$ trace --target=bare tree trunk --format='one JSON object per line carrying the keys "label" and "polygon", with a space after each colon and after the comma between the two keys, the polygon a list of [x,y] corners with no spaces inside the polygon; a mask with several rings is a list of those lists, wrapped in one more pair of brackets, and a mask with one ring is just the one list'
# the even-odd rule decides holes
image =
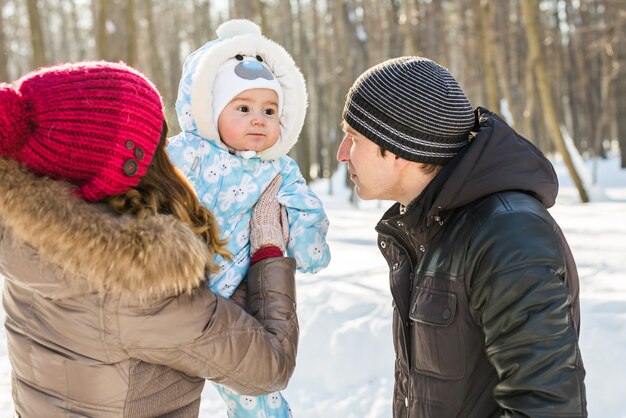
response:
{"label": "bare tree trunk", "polygon": [[318,163],[319,159],[318,154],[319,149],[318,140],[320,136],[320,101],[319,96],[320,86],[320,60],[318,12],[317,8],[318,4],[317,0],[309,0],[311,20],[311,26],[309,30],[311,34],[309,47],[311,51],[318,51],[315,58],[308,61],[308,70],[309,75],[308,82],[309,103],[308,122],[308,153],[311,159],[311,164],[308,171],[312,179],[319,177],[320,172]]}
{"label": "bare tree trunk", "polygon": [[273,25],[270,24],[272,20],[268,21],[266,14],[266,6],[264,0],[256,0],[255,5],[255,10],[258,17],[259,26],[261,27],[262,33],[271,38],[273,37],[272,34]]}
{"label": "bare tree trunk", "polygon": [[[301,0],[296,0],[296,13],[299,44],[297,48],[300,53],[303,73],[307,75],[307,87],[309,91],[309,106],[311,106],[310,91],[310,60],[314,59],[311,55],[309,46],[306,35],[307,27],[305,20],[305,14]],[[293,150],[294,158],[297,161],[303,176],[307,182],[311,180],[310,169],[312,162],[312,157],[307,143],[311,140],[311,131],[310,126],[311,124],[310,111],[307,115],[306,123],[302,131],[301,138],[296,144]]]}
{"label": "bare tree trunk", "polygon": [[[251,20],[259,23],[258,8],[254,0],[232,0],[229,2],[230,6],[229,9],[231,18],[243,18]],[[259,25],[263,31],[263,26]]]}
{"label": "bare tree trunk", "polygon": [[618,43],[612,39],[611,33],[605,33],[603,40],[604,53],[602,57],[603,64],[602,68],[604,69],[601,81],[600,92],[600,98],[601,108],[599,109],[600,115],[594,134],[593,143],[595,155],[599,157],[605,157],[606,153],[602,144],[604,133],[609,131],[609,117],[610,113],[609,109],[610,99],[610,93],[619,69],[619,65],[616,60],[616,56],[612,42]]}
{"label": "bare tree trunk", "polygon": [[292,8],[290,0],[280,0],[277,7],[281,10],[280,16],[277,16],[280,22],[277,28],[280,30],[279,34],[277,38],[282,46],[295,58],[296,58],[295,54],[296,52],[294,48],[294,30],[293,28],[294,20]]}
{"label": "bare tree trunk", "polygon": [[[0,82],[6,82],[10,81],[8,67],[8,58],[6,39],[4,29],[4,18],[0,18],[0,76]],[[5,0],[0,0],[0,17],[1,17],[4,8]]]}
{"label": "bare tree trunk", "polygon": [[522,3],[522,11],[524,16],[529,47],[529,58],[531,60],[537,82],[537,87],[539,91],[542,108],[544,114],[547,127],[557,149],[562,156],[566,166],[579,193],[582,202],[585,203],[589,202],[589,198],[578,172],[577,172],[560,130],[560,126],[555,107],[549,86],[544,65],[544,60],[537,23],[538,19],[537,12],[539,7],[538,0],[524,0]]}
{"label": "bare tree trunk", "polygon": [[[511,127],[515,128],[515,117],[517,104],[513,99],[510,80],[505,53],[505,47],[504,42],[497,41],[500,39],[506,39],[506,33],[497,33],[503,29],[502,25],[498,25],[501,19],[506,19],[508,16],[508,2],[496,3],[489,8],[490,12],[489,21],[491,22],[487,26],[488,35],[491,42],[490,47],[493,51],[493,55],[499,90],[508,107],[508,114],[507,121]],[[500,105],[500,113],[504,113]],[[504,31],[509,25],[504,25]]]}
{"label": "bare tree trunk", "polygon": [[59,62],[63,59],[58,56],[59,51],[65,54],[65,50],[62,47],[63,38],[66,34],[64,30],[62,35],[58,36],[59,30],[53,26],[62,13],[58,4],[55,5],[53,0],[37,0],[37,7],[40,18],[41,28],[45,48],[44,52],[46,60],[46,64]]}
{"label": "bare tree trunk", "polygon": [[523,125],[524,129],[523,132],[525,137],[533,138],[533,119],[532,117],[534,113],[535,103],[535,90],[534,85],[535,83],[533,73],[533,63],[529,55],[527,56],[525,77],[524,84],[525,93],[524,95],[526,99],[523,114]]}
{"label": "bare tree trunk", "polygon": [[137,41],[138,43],[137,29],[135,11],[135,0],[126,0],[126,20],[127,32],[126,39],[127,43],[126,56],[126,63],[131,66],[136,67],[138,58],[137,57]]}
{"label": "bare tree trunk", "polygon": [[[507,17],[505,25],[507,33],[506,36],[506,46],[504,50],[506,62],[508,66],[508,73],[511,80],[512,100],[517,104],[513,109],[516,113],[513,114],[515,120],[519,121],[520,125],[524,118],[524,112],[523,97],[526,97],[523,90],[525,83],[527,68],[525,64],[526,59],[526,43],[523,28],[519,23],[521,19],[521,15],[519,2],[517,1],[512,4],[509,2],[501,2],[500,6],[505,8],[504,12]],[[516,16],[513,26],[512,16]]]}
{"label": "bare tree trunk", "polygon": [[[64,61],[68,60],[71,61],[75,61],[76,48],[72,47],[80,42],[80,40],[72,41],[70,39],[74,38],[74,27],[77,22],[73,22],[70,13],[66,13],[62,6],[59,5],[58,10],[61,21],[61,28],[62,28],[60,36],[60,53],[62,57],[61,60]],[[70,1],[70,7],[74,8],[73,1]],[[56,60],[51,61],[55,62]]]}
{"label": "bare tree trunk", "polygon": [[[96,36],[97,54],[99,59],[109,59],[109,55],[108,34],[107,30],[108,10],[107,4],[109,0],[98,0],[96,9],[97,13],[94,14],[97,16],[96,25]],[[96,6],[96,3],[93,4]]]}
{"label": "bare tree trunk", "polygon": [[497,113],[501,113],[499,105],[495,67],[493,53],[493,41],[490,36],[490,31],[488,27],[490,24],[490,7],[492,7],[488,1],[478,0],[473,0],[473,10],[476,17],[475,21],[478,25],[478,50],[482,63],[481,67],[484,75],[482,79],[482,84],[486,91],[488,108]]}
{"label": "bare tree trunk", "polygon": [[[170,77],[165,88],[161,91],[166,101],[166,109],[168,120],[172,121],[176,121],[175,126],[178,127],[175,109],[173,105],[177,93],[181,75],[182,74],[181,51],[181,40],[179,31],[173,31],[167,59],[169,64],[169,74],[165,75]],[[181,16],[181,12],[175,5],[170,12],[172,14],[175,28],[180,28],[184,19]],[[156,54],[154,58],[158,57]]]}
{"label": "bare tree trunk", "polygon": [[617,138],[620,150],[621,164],[621,169],[626,169],[626,42],[623,41],[622,26],[620,26],[620,31],[616,33],[617,39],[622,39],[622,41],[617,43],[617,50],[618,58],[617,60],[618,70],[615,95],[616,100],[615,113],[615,119],[617,126]]}
{"label": "bare tree trunk", "polygon": [[402,0],[402,11],[399,22],[404,34],[404,55],[417,55],[418,53],[415,25],[417,25],[417,12],[413,6],[412,1],[408,0]]}
{"label": "bare tree trunk", "polygon": [[37,0],[27,0],[27,6],[29,21],[32,52],[33,52],[32,65],[35,68],[41,67],[46,65],[45,47],[44,42],[42,29],[39,10],[37,4]]}
{"label": "bare tree trunk", "polygon": [[79,14],[77,10],[77,6],[75,0],[69,0],[70,6],[69,23],[71,30],[72,36],[72,40],[76,49],[75,53],[78,60],[84,60],[87,56],[85,45],[86,42],[83,36],[81,35],[78,23],[79,21]]}
{"label": "bare tree trunk", "polygon": [[364,30],[362,21],[358,21],[355,11],[353,0],[348,0],[343,5],[343,14],[345,23],[347,28],[348,39],[348,43],[350,46],[350,60],[353,64],[352,67],[353,72],[352,76],[354,80],[369,66],[369,53],[367,47],[367,34]]}
{"label": "bare tree trunk", "polygon": [[[334,54],[337,58],[332,76],[335,81],[329,84],[334,87],[333,94],[327,101],[335,104],[335,116],[334,120],[336,124],[330,126],[334,133],[330,139],[334,140],[334,144],[329,150],[331,157],[335,157],[338,145],[342,138],[342,133],[339,129],[342,117],[342,112],[347,92],[354,80],[352,76],[353,73],[350,67],[352,63],[349,57],[348,50],[351,46],[349,45],[347,32],[351,29],[346,26],[346,22],[343,18],[343,5],[338,2],[332,2],[330,12],[332,19],[334,50]],[[389,15],[389,31],[397,35],[399,33],[397,29],[397,16],[394,18]],[[335,158],[331,158],[331,171],[334,172],[338,164]],[[349,177],[345,180],[349,183]],[[399,52],[393,55],[399,55]],[[393,39],[392,35],[389,39]]]}
{"label": "bare tree trunk", "polygon": [[567,46],[563,52],[564,69],[567,86],[568,102],[568,106],[571,122],[572,136],[576,139],[584,138],[584,133],[581,127],[581,122],[583,111],[584,92],[582,95],[577,81],[580,80],[577,56],[578,52],[575,47],[576,27],[571,11],[572,7],[571,0],[566,0],[564,9],[565,15],[565,23],[568,27],[567,42]]}
{"label": "bare tree trunk", "polygon": [[321,16],[321,24],[318,31],[321,62],[319,63],[320,79],[318,94],[318,106],[320,117],[319,137],[317,139],[319,146],[318,152],[320,165],[319,178],[328,178],[331,174],[331,159],[330,150],[332,149],[330,136],[332,131],[331,124],[337,117],[335,107],[338,105],[332,101],[333,91],[336,86],[334,77],[332,75],[334,70],[331,64],[335,55],[329,52],[332,51],[331,45],[335,42],[332,38],[332,28],[324,21],[324,16],[328,16],[327,4],[324,4]]}
{"label": "bare tree trunk", "polygon": [[192,34],[194,45],[193,50],[198,48],[209,40],[214,38],[215,36],[210,17],[211,11],[211,0],[193,0],[193,17],[195,24]]}
{"label": "bare tree trunk", "polygon": [[444,2],[436,1],[431,1],[430,5],[435,25],[433,35],[432,37],[435,41],[433,50],[439,64],[447,68],[449,65],[450,59],[449,54],[448,35],[447,37],[448,29],[448,22],[446,10],[444,8]]}
{"label": "bare tree trunk", "polygon": [[149,42],[148,42],[150,54],[150,66],[153,79],[159,91],[164,92],[166,88],[163,63],[159,53],[158,43],[156,40],[156,30],[154,26],[153,5],[151,0],[144,0],[145,12]]}
{"label": "bare tree trunk", "polygon": [[588,4],[582,11],[580,7],[575,8],[576,17],[580,22],[577,32],[574,37],[576,56],[578,64],[580,79],[580,84],[579,88],[583,95],[582,101],[585,105],[584,113],[585,133],[584,140],[586,149],[593,149],[593,138],[598,120],[598,110],[600,106],[599,99],[599,94],[600,86],[596,82],[594,74],[598,58],[594,52],[594,48],[590,47],[594,44],[595,38],[590,32],[591,26],[589,14],[592,5]]}
{"label": "bare tree trunk", "polygon": [[[388,2],[389,6],[387,13],[387,18],[384,31],[388,36],[386,48],[387,50],[387,56],[394,57],[402,55],[402,51],[404,50],[404,41],[407,36],[402,36],[402,34],[398,28],[398,23],[400,19],[401,12],[397,1],[393,0]],[[382,2],[383,5],[388,3],[386,2]]]}

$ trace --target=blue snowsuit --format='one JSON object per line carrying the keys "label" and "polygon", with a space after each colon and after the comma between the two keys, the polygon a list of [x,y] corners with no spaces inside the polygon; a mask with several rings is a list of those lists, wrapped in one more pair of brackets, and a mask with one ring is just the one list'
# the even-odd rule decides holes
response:
{"label": "blue snowsuit", "polygon": [[[286,153],[296,140],[301,129],[306,107],[306,92],[303,79],[287,52],[279,46],[246,28],[236,33],[221,33],[217,30],[219,38],[206,44],[186,58],[176,104],[177,117],[183,131],[170,139],[167,149],[171,159],[193,186],[202,204],[212,211],[220,228],[220,237],[228,240],[227,247],[233,257],[232,263],[217,255],[215,260],[220,270],[210,275],[208,283],[214,292],[225,297],[230,297],[246,275],[250,259],[249,226],[253,207],[262,192],[279,173],[283,178],[277,197],[278,202],[285,207],[289,222],[289,239],[286,245],[287,255],[296,259],[298,271],[314,273],[327,266],[330,260],[330,252],[325,239],[329,224],[320,200],[306,184],[296,163]],[[250,158],[244,158],[235,154],[224,145],[212,125],[211,101],[202,96],[210,94],[216,66],[238,53],[246,54],[261,53],[283,87],[286,121],[281,115],[281,139],[266,152]],[[241,396],[219,385],[215,385],[228,405],[228,416],[240,418],[249,417],[287,418],[292,416],[289,406],[280,393],[257,397]],[[221,26],[233,25],[231,20]]]}

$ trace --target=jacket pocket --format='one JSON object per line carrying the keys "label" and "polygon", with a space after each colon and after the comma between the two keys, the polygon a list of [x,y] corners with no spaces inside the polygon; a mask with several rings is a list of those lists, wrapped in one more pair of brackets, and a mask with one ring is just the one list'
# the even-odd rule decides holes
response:
{"label": "jacket pocket", "polygon": [[465,372],[463,339],[461,337],[458,321],[456,321],[457,295],[451,292],[416,286],[412,298],[409,316],[411,321],[412,357],[412,367],[415,372],[447,379],[459,379],[463,377]]}

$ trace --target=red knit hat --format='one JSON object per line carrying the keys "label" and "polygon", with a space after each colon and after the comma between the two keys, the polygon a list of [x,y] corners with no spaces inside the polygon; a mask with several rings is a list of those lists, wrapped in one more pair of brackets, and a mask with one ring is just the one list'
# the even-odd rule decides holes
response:
{"label": "red knit hat", "polygon": [[82,62],[42,68],[26,75],[12,84],[0,83],[0,155],[22,163],[34,172],[67,181],[77,186],[77,194],[87,200],[96,201],[108,196],[126,191],[135,186],[146,172],[161,136],[164,118],[162,101],[154,85],[139,72],[121,63],[97,62]]}

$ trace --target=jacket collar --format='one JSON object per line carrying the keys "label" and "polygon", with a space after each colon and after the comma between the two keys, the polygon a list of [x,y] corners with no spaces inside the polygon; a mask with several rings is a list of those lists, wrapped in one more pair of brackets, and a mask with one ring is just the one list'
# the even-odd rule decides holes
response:
{"label": "jacket collar", "polygon": [[201,285],[212,262],[212,255],[207,246],[187,225],[171,216],[159,215],[143,219],[130,216],[119,216],[110,212],[106,206],[86,202],[73,194],[71,185],[45,177],[39,177],[14,161],[0,157],[0,222],[8,229],[16,242],[30,246],[36,250],[41,260],[59,266],[73,284],[95,291],[125,292],[141,298],[170,295],[191,291]]}

